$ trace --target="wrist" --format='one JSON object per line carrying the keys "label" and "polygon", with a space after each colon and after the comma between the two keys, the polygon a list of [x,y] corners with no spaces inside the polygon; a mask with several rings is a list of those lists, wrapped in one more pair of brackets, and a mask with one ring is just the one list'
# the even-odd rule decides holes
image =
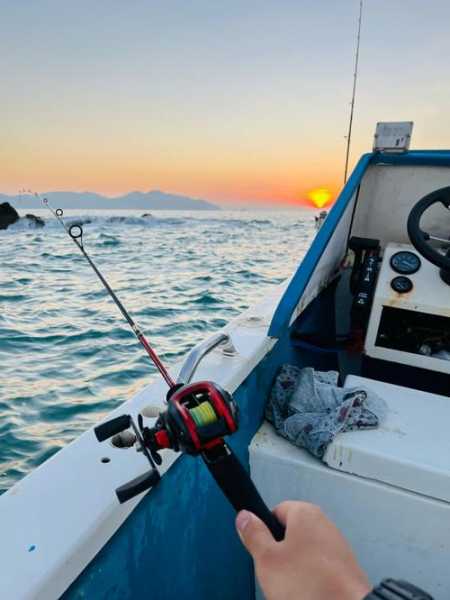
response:
{"label": "wrist", "polygon": [[352,600],[365,600],[372,590],[372,586],[364,582],[360,582],[359,584],[355,584],[350,591],[346,597],[345,595],[345,599]]}
{"label": "wrist", "polygon": [[[372,590],[372,586],[363,575],[360,577],[349,578],[345,579],[340,577],[333,582],[329,581],[328,590],[322,589],[323,597],[327,599],[332,598],[336,600],[365,600]],[[322,599],[322,594],[318,596]]]}

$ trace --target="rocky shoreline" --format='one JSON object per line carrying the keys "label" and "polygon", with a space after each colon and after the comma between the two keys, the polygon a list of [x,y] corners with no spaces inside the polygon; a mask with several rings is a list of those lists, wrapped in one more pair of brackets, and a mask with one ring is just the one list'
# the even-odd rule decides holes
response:
{"label": "rocky shoreline", "polygon": [[[13,206],[7,202],[5,202],[0,204],[0,230],[4,230],[15,223],[21,218],[22,218]],[[45,221],[40,217],[36,216],[32,214],[25,214],[23,218],[27,219],[31,222],[37,227],[42,227],[45,225]]]}

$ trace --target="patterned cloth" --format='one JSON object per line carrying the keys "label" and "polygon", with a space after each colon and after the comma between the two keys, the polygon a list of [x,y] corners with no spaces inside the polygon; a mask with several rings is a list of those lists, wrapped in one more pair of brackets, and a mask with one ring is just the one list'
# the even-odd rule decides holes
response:
{"label": "patterned cloth", "polygon": [[386,403],[374,393],[360,388],[347,389],[337,386],[338,373],[334,371],[324,372],[316,371],[310,367],[300,369],[292,365],[287,364],[282,366],[272,388],[266,410],[266,417],[274,426],[278,433],[298,446],[306,449],[315,456],[322,459],[328,446],[337,434],[356,429],[376,428],[387,412]]}

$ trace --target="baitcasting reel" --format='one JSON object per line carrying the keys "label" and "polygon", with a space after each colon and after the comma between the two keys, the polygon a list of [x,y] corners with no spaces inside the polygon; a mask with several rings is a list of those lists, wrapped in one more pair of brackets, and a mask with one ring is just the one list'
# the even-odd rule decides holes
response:
{"label": "baitcasting reel", "polygon": [[138,450],[142,451],[149,461],[151,470],[122,486],[116,490],[119,501],[124,502],[155,485],[160,479],[156,466],[163,462],[158,452],[163,449],[170,449],[193,455],[198,455],[224,443],[222,438],[236,431],[238,426],[238,408],[231,395],[212,382],[202,381],[196,383],[173,387],[168,392],[168,408],[160,414],[154,426],[150,428],[143,426],[143,416],[138,414],[138,427],[130,415],[122,415],[98,426],[94,430],[98,441],[103,441],[131,427],[134,431]]}
{"label": "baitcasting reel", "polygon": [[238,408],[231,395],[216,384],[208,381],[202,381],[173,388],[169,391],[168,406],[167,410],[161,414],[153,428],[144,428],[142,432],[145,444],[150,450],[154,458],[160,449],[167,448],[193,455],[197,455],[223,443],[223,437],[235,432],[238,427]]}
{"label": "baitcasting reel", "polygon": [[118,488],[116,492],[118,499],[122,503],[149,489],[157,484],[160,478],[156,465],[160,465],[162,461],[159,451],[166,448],[192,455],[201,455],[206,466],[225,495],[237,511],[244,509],[250,510],[262,519],[270,529],[275,539],[280,541],[284,536],[284,529],[265,504],[247,472],[232,451],[222,439],[238,430],[238,407],[231,395],[216,384],[208,381],[202,381],[191,384],[174,386],[169,390],[167,409],[161,413],[153,427],[144,427],[142,414],[138,414],[138,423],[137,427],[130,415],[122,415],[96,427],[94,431],[98,441],[103,441],[131,427],[134,431],[138,448],[148,459],[151,467],[149,471]]}

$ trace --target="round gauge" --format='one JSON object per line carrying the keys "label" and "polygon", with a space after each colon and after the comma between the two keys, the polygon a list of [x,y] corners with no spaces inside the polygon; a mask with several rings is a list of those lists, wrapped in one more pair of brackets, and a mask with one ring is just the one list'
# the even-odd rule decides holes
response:
{"label": "round gauge", "polygon": [[393,270],[404,275],[408,274],[409,275],[414,273],[418,271],[421,265],[420,259],[417,255],[412,252],[408,251],[401,251],[392,255],[390,260],[390,264]]}
{"label": "round gauge", "polygon": [[401,294],[410,292],[413,288],[413,284],[411,280],[407,277],[403,276],[398,276],[393,278],[391,282],[391,286],[394,291]]}

